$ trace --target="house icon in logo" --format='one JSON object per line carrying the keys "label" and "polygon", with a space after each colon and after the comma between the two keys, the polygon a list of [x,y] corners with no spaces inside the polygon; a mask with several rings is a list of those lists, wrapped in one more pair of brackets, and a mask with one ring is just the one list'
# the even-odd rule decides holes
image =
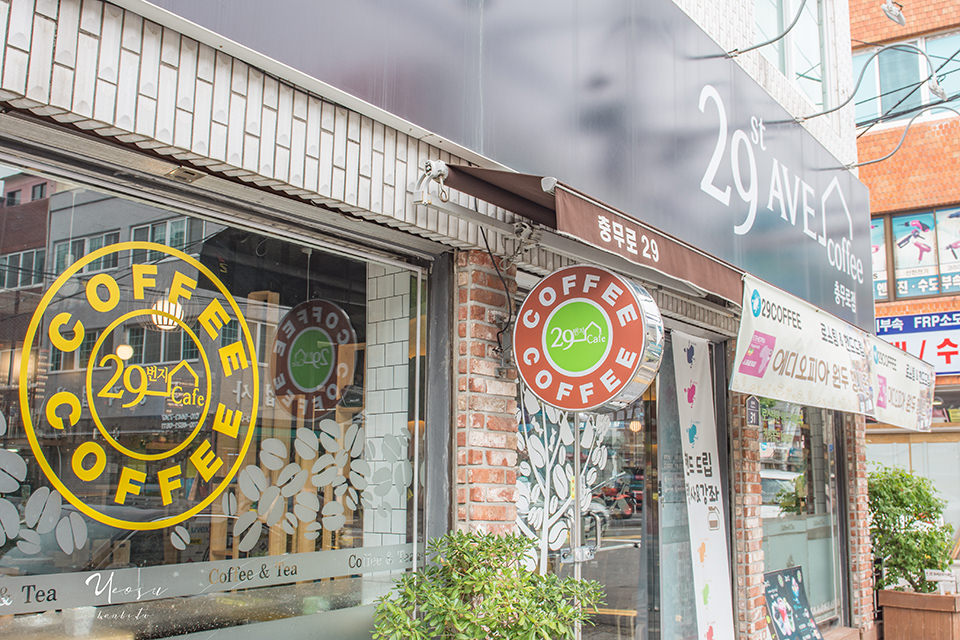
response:
{"label": "house icon in logo", "polygon": [[602,333],[601,328],[596,322],[592,321],[583,329],[584,335],[588,340],[592,337],[598,339],[599,339]]}

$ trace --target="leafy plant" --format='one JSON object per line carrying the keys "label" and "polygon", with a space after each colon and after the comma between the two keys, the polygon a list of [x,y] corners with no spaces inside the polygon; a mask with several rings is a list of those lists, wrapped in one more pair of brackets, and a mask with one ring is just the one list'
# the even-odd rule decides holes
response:
{"label": "leafy plant", "polygon": [[806,506],[807,494],[807,487],[805,478],[805,474],[800,474],[793,479],[793,487],[790,489],[781,489],[775,496],[781,513],[788,513],[798,515],[803,515]]}
{"label": "leafy plant", "polygon": [[392,592],[378,600],[375,616],[374,638],[386,640],[466,640],[481,639],[548,640],[573,638],[577,622],[587,622],[602,602],[602,587],[595,581],[580,581],[551,574],[541,575],[525,567],[535,554],[536,542],[522,536],[456,532],[433,540],[428,545],[428,564],[421,570],[401,576]]}
{"label": "leafy plant", "polygon": [[936,590],[936,584],[924,580],[924,569],[947,570],[951,564],[950,552],[952,544],[953,526],[943,523],[942,515],[946,502],[938,497],[931,481],[898,468],[881,467],[868,475],[868,496],[874,557],[884,568],[874,587],[878,589],[889,587],[898,588],[904,580],[913,591],[924,593]]}

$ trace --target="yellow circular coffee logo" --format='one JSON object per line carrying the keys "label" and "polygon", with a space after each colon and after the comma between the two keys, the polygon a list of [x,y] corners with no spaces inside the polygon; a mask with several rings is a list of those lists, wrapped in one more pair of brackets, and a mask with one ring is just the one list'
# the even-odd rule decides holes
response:
{"label": "yellow circular coffee logo", "polygon": [[[20,405],[26,434],[37,461],[47,478],[79,511],[100,522],[124,529],[143,530],[169,527],[201,512],[228,486],[244,462],[255,429],[259,395],[259,368],[253,337],[238,303],[213,272],[195,258],[179,250],[150,242],[124,242],[100,248],[77,260],[62,272],[42,297],[26,332],[20,369]],[[50,374],[33,371],[34,362],[49,363]]]}

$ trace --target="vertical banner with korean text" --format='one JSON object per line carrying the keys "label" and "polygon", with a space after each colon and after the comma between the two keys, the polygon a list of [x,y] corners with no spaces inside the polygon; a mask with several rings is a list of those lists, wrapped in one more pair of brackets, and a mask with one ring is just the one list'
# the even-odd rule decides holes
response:
{"label": "vertical banner with korean text", "polygon": [[673,360],[676,378],[678,413],[681,430],[684,476],[691,549],[693,558],[692,568],[698,626],[700,638],[733,638],[735,634],[733,618],[730,569],[718,451],[718,443],[708,342],[673,331]]}

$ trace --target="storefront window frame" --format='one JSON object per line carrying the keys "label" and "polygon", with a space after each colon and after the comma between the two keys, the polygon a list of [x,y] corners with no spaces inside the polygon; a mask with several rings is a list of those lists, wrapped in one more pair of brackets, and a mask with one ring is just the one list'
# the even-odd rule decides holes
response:
{"label": "storefront window frame", "polygon": [[[849,556],[850,542],[849,506],[850,496],[848,480],[846,434],[856,426],[850,423],[857,418],[853,415],[829,409],[805,406],[804,410],[811,409],[824,412],[826,419],[833,423],[833,442],[835,465],[834,474],[836,511],[831,530],[837,541],[836,551],[838,564],[836,568],[837,608],[836,614],[818,620],[818,625],[824,628],[849,626],[852,620],[851,603],[851,594],[858,587],[850,570],[850,560]],[[763,573],[780,569],[783,567],[769,567],[765,556]]]}
{"label": "storefront window frame", "polygon": [[[251,232],[292,244],[307,250],[316,250],[370,264],[401,269],[409,275],[413,290],[410,320],[415,320],[415,337],[420,353],[411,363],[411,400],[415,419],[422,427],[413,430],[411,461],[416,469],[412,484],[412,571],[422,563],[428,522],[432,522],[433,536],[450,531],[449,517],[428,520],[426,499],[433,495],[431,514],[449,513],[450,499],[443,478],[448,476],[447,465],[432,462],[421,470],[420,465],[427,460],[423,452],[425,440],[420,433],[433,434],[434,442],[449,442],[452,426],[448,419],[440,419],[441,414],[426,411],[427,388],[452,390],[452,374],[445,367],[425,367],[425,358],[432,352],[440,363],[448,360],[449,352],[434,351],[434,345],[450,345],[450,333],[440,324],[430,323],[431,328],[423,339],[428,309],[438,309],[436,301],[444,296],[428,295],[434,281],[439,279],[452,294],[452,262],[448,248],[435,254],[412,249],[408,255],[402,243],[395,243],[396,252],[388,252],[375,247],[383,246],[382,240],[365,247],[362,235],[354,234],[345,238],[317,223],[314,228],[302,227],[293,236],[288,229],[221,211],[215,214],[164,198],[155,198],[148,192],[113,191],[94,181],[79,180],[71,172],[47,167],[34,160],[29,160],[32,174],[52,179],[68,180],[77,187],[121,198],[138,200],[173,213],[175,217],[166,219],[166,228],[168,232],[171,220],[186,220],[183,239],[190,245],[192,221],[199,221],[204,226],[211,223]],[[256,322],[256,343],[261,344],[263,327]],[[262,623],[252,620],[242,625],[245,632]],[[434,270],[434,262],[446,264],[447,269]],[[5,164],[24,166],[6,157]],[[49,252],[52,246],[49,241],[44,249]],[[72,354],[75,371],[77,354]],[[451,397],[445,405],[452,407]],[[435,443],[432,450],[440,450]]]}

